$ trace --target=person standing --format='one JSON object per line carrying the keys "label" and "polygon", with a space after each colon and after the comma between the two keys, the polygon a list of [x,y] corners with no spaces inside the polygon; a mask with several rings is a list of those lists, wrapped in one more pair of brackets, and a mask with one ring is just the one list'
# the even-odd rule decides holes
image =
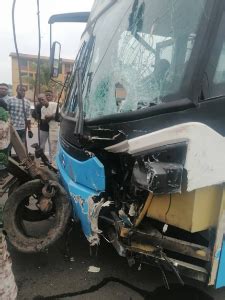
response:
{"label": "person standing", "polygon": [[23,143],[25,143],[26,137],[26,130],[28,130],[28,137],[31,138],[33,137],[33,134],[31,130],[31,120],[30,101],[25,98],[26,88],[26,87],[22,85],[18,85],[16,90],[17,92],[17,96],[13,97],[8,100],[8,109],[10,116],[12,124],[19,135]]}
{"label": "person standing", "polygon": [[49,139],[49,125],[47,121],[42,119],[41,118],[41,114],[42,102],[45,102],[46,98],[45,94],[43,93],[42,93],[38,95],[38,102],[39,102],[36,106],[34,111],[32,115],[33,118],[39,121],[40,137],[40,147],[45,153],[45,149],[46,143],[48,140],[49,150],[49,155],[51,158],[51,147]]}
{"label": "person standing", "polygon": [[46,90],[45,93],[46,98],[48,102],[55,102],[53,92],[50,90]]}
{"label": "person standing", "polygon": [[8,101],[10,98],[8,94],[9,86],[5,83],[0,83],[0,98],[4,100],[7,105],[8,105]]}
{"label": "person standing", "polygon": [[50,103],[47,99],[47,97],[46,97],[41,100],[42,107],[41,110],[41,120],[47,122],[49,125],[49,137],[51,148],[51,159],[54,166],[55,164],[55,158],[57,151],[58,134],[59,130],[59,123],[55,121],[55,116],[57,109],[57,103],[55,102],[50,101]]}

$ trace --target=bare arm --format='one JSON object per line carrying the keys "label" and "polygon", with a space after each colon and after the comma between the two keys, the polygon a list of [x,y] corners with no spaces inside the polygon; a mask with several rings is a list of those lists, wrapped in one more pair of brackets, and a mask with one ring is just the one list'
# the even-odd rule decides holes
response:
{"label": "bare arm", "polygon": [[29,132],[31,129],[31,121],[29,120],[27,120],[27,124],[26,125]]}
{"label": "bare arm", "polygon": [[31,129],[31,115],[30,104],[28,101],[26,104],[26,117],[27,121],[26,122],[26,126],[29,132]]}

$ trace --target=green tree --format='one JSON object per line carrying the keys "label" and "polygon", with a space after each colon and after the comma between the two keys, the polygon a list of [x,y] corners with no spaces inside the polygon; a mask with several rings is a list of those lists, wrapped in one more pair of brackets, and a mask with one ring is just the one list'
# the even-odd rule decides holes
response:
{"label": "green tree", "polygon": [[[43,91],[51,87],[49,86],[50,82],[50,68],[48,63],[41,63],[40,66],[40,74],[39,78],[40,84],[40,90]],[[36,78],[33,78],[28,75],[29,76],[22,76],[22,82],[25,84],[29,84],[30,88],[34,89],[35,87],[36,82]],[[37,68],[37,64],[35,63],[34,63],[32,65],[32,70],[35,70],[35,72]],[[39,84],[39,82],[36,83]]]}
{"label": "green tree", "polygon": [[[50,89],[54,91],[52,92],[58,93],[60,90],[60,85],[52,81],[51,82],[50,72],[50,68],[49,63],[43,62],[41,62],[40,67],[40,71],[39,82],[37,82],[37,88],[40,83],[40,92],[44,92],[45,90]],[[32,89],[36,88],[35,87],[36,82],[36,78],[33,78],[29,76],[23,76],[22,78],[22,82],[25,84],[29,84],[29,87]],[[38,64],[34,63],[32,65],[32,70],[37,70],[37,65]],[[37,94],[38,92],[38,88],[37,89]]]}

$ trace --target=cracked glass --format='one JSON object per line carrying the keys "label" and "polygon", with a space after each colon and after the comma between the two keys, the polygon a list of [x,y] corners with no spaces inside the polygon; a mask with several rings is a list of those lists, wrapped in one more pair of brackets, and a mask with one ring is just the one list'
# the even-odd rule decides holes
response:
{"label": "cracked glass", "polygon": [[[207,0],[196,1],[192,0],[151,0],[147,1],[139,0],[123,0],[116,3],[98,19],[93,26],[91,36],[96,40],[92,45],[91,53],[88,63],[84,61],[82,65],[88,66],[83,71],[83,76],[86,80],[82,87],[84,111],[86,120],[108,115],[136,111],[170,101],[172,95],[172,100],[176,100],[176,94],[181,88],[183,78],[192,54],[194,45],[197,38],[199,26],[202,18],[208,18],[205,8]],[[74,115],[76,106],[72,106]]]}

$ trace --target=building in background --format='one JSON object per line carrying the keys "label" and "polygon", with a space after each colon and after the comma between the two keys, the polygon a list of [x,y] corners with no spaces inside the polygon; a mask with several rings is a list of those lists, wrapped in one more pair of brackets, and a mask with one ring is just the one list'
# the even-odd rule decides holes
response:
{"label": "building in background", "polygon": [[[24,54],[20,53],[20,60],[22,80],[23,85],[25,85],[27,89],[26,97],[33,102],[34,95],[34,91],[36,75],[37,61],[37,55]],[[49,57],[41,56],[40,73],[40,86],[42,92],[47,89],[52,89],[54,92],[56,97],[60,90],[61,90],[61,86],[49,81],[50,77],[49,62]],[[18,61],[16,53],[10,53],[12,64],[12,95],[16,95],[16,88],[19,83]],[[61,68],[59,76],[56,80],[64,83],[68,72],[72,71],[74,61],[69,59],[65,59],[61,58]],[[62,99],[62,101],[64,97],[64,93]]]}

